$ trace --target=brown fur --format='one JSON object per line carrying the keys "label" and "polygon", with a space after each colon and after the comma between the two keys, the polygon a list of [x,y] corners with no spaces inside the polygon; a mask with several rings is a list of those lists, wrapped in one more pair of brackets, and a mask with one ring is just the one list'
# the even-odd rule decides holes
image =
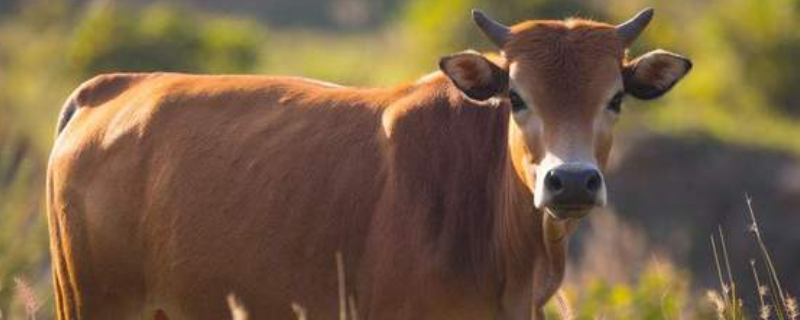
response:
{"label": "brown fur", "polygon": [[[547,147],[525,133],[525,124],[511,121],[508,99],[481,102],[466,98],[441,72],[423,81],[390,89],[360,89],[328,86],[298,78],[246,76],[198,76],[178,74],[117,74],[98,77],[81,86],[67,102],[48,169],[48,207],[58,316],[60,320],[86,319],[228,319],[227,294],[238,296],[252,319],[295,319],[290,304],[299,303],[313,320],[335,319],[338,315],[335,252],[343,253],[348,290],[362,319],[513,319],[542,318],[541,307],[561,285],[567,237],[575,221],[555,222],[533,208],[528,165]],[[525,75],[525,88],[540,98],[544,121],[552,125],[587,125],[613,75],[622,65],[623,49],[607,26],[587,21],[545,22],[519,24],[502,60]],[[610,135],[598,142],[578,131],[572,139],[598,143],[597,154],[604,162],[610,148]]]}
{"label": "brown fur", "polygon": [[[511,170],[507,151],[508,106],[468,100],[442,75],[422,84],[391,89],[328,88],[296,78],[119,74],[94,79],[74,94],[86,102],[61,133],[53,151],[49,172],[49,202],[59,319],[141,318],[161,310],[171,319],[218,319],[226,317],[225,295],[233,293],[240,297],[252,318],[293,319],[290,302],[299,302],[313,319],[332,319],[337,313],[334,253],[341,250],[360,314],[370,319],[485,318],[504,312],[500,302],[524,280],[539,249],[536,216],[527,210],[528,202]],[[520,245],[510,252],[505,237],[520,238]]]}

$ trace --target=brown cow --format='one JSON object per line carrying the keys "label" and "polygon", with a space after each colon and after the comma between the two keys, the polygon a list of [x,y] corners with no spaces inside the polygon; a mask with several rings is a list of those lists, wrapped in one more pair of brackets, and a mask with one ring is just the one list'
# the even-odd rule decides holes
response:
{"label": "brown cow", "polygon": [[659,50],[629,61],[624,51],[650,20],[651,9],[619,26],[577,19],[562,21],[529,21],[507,28],[475,12],[477,25],[503,50],[503,60],[493,62],[471,51],[442,58],[441,70],[416,82],[389,89],[360,89],[335,86],[301,78],[248,76],[206,76],[175,74],[116,74],[97,77],[80,86],[66,103],[49,165],[48,202],[58,319],[228,319],[226,295],[235,294],[254,319],[293,319],[292,302],[304,307],[310,320],[336,319],[340,310],[335,252],[343,254],[346,292],[362,319],[513,319],[542,318],[541,307],[561,284],[567,236],[575,222],[593,207],[605,204],[605,188],[601,173],[611,146],[611,128],[619,114],[623,94],[650,100],[669,90],[692,66],[687,59]]}

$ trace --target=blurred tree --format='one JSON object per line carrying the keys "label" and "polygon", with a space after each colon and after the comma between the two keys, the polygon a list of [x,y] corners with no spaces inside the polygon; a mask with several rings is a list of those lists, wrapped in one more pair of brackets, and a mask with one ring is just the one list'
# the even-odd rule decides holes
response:
{"label": "blurred tree", "polygon": [[20,0],[0,0],[0,16],[8,15],[9,14],[13,12],[15,12],[18,7]]}
{"label": "blurred tree", "polygon": [[68,53],[72,65],[80,74],[87,76],[98,73],[117,71],[176,71],[206,73],[242,73],[252,69],[258,62],[264,32],[263,28],[248,20],[240,20],[203,16],[184,7],[160,3],[149,6],[143,9],[121,8],[109,2],[94,2],[76,29],[74,39]]}
{"label": "blurred tree", "polygon": [[800,1],[782,0],[759,1],[752,0],[748,1],[738,1],[720,8],[720,27],[724,29],[725,35],[743,61],[743,73],[745,77],[741,80],[748,85],[756,86],[761,90],[771,106],[778,112],[800,117],[800,97],[797,93],[797,85],[800,81],[800,64],[797,59],[800,51]]}
{"label": "blurred tree", "polygon": [[412,0],[407,3],[400,13],[399,19],[396,23],[401,32],[403,43],[406,48],[405,55],[417,65],[424,65],[434,67],[439,57],[457,51],[466,49],[466,34],[471,31],[469,12],[477,0]]}

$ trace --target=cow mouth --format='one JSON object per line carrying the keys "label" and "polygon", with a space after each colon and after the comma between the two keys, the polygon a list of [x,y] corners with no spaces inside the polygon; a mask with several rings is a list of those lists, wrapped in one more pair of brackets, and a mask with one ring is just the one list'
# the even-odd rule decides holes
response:
{"label": "cow mouth", "polygon": [[546,213],[556,220],[576,219],[580,219],[586,216],[594,208],[591,206],[549,206],[545,208]]}

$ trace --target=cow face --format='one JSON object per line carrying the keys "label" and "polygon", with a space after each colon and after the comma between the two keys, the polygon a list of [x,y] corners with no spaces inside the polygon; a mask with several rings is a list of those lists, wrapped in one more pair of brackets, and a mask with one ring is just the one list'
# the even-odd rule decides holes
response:
{"label": "cow face", "polygon": [[474,12],[475,21],[488,37],[502,49],[509,76],[510,97],[515,125],[511,129],[512,152],[516,152],[515,167],[533,193],[534,205],[558,219],[582,217],[595,207],[606,204],[606,188],[602,172],[608,158],[612,143],[612,130],[621,113],[621,104],[627,96],[643,99],[653,99],[665,93],[691,69],[690,61],[678,55],[661,50],[654,51],[632,60],[626,59],[626,49],[644,28],[652,17],[652,9],[647,9],[627,22],[617,26],[585,20],[575,19],[563,21],[527,21],[508,28],[487,18],[479,12]]}

